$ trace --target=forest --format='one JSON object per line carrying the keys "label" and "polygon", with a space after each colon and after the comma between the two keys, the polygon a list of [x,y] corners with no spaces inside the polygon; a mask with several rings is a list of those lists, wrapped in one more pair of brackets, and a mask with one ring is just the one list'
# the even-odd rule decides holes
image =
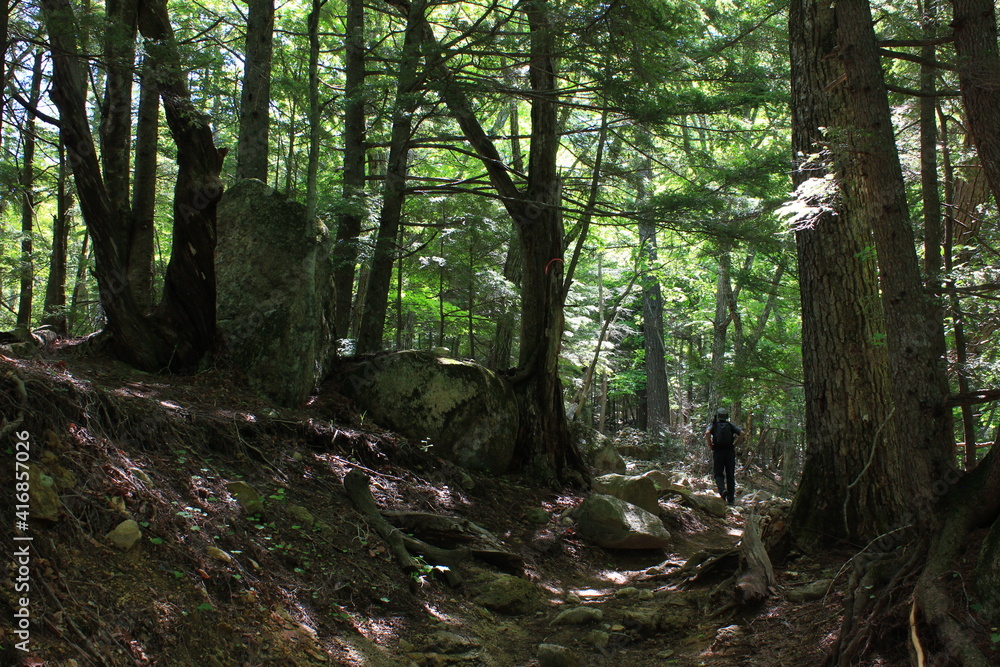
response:
{"label": "forest", "polygon": [[[38,658],[17,648],[16,623],[0,635],[2,664],[451,664],[664,664],[990,665],[1000,663],[1000,210],[1000,60],[995,3],[984,0],[787,0],[435,1],[4,0],[0,108],[0,443],[4,505],[18,506],[17,440],[31,441],[31,486],[55,484],[63,500],[31,533],[59,538],[35,549],[32,630]],[[462,549],[516,574],[591,611],[606,601],[609,620],[585,638],[509,625],[510,647],[458,611],[431,613],[441,627],[421,628],[415,618],[449,602],[457,573],[482,570],[439,551],[457,531]],[[666,551],[595,551],[572,508],[608,488],[608,473],[647,478],[653,511],[683,544]],[[162,601],[70,588],[60,575],[113,590],[101,558],[80,556],[125,518],[143,529],[143,546],[116,551],[118,576],[149,580]],[[743,500],[719,511],[704,429],[721,406],[744,431],[736,478]],[[653,586],[660,606],[644,615],[624,596],[580,596],[598,584],[545,584],[573,569],[630,572],[612,583]],[[434,432],[413,417],[474,376],[489,386]],[[795,609],[786,593],[809,561],[831,582],[813,606]],[[472,463],[461,447],[482,430],[488,443],[510,442],[499,462]],[[471,516],[493,532],[434,523],[433,538],[416,545],[426,514]],[[739,627],[787,614],[797,617],[794,635],[774,624],[762,649]],[[433,630],[456,636],[477,627],[478,648],[436,637]],[[23,606],[5,583],[0,608],[9,619]],[[271,642],[238,640],[241,625],[274,634]],[[103,610],[99,621],[84,620],[90,595]],[[304,543],[287,527],[317,521]],[[527,613],[477,602],[498,616]],[[529,506],[546,510],[533,526]]]}

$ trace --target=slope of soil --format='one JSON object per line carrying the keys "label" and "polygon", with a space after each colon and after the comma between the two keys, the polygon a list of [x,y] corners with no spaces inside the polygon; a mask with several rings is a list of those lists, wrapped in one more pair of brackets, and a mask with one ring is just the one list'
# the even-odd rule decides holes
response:
{"label": "slope of soil", "polygon": [[[579,494],[536,488],[527,478],[469,475],[363,420],[328,386],[303,410],[278,409],[240,387],[240,379],[215,371],[175,378],[142,374],[115,363],[55,357],[28,361],[0,357],[0,450],[7,460],[0,468],[0,507],[15,506],[15,434],[29,432],[32,461],[56,482],[62,506],[58,521],[31,520],[29,528],[4,534],[30,538],[30,650],[17,649],[18,565],[5,557],[0,576],[0,665],[205,665],[211,667],[271,665],[558,665],[815,665],[841,614],[841,576],[824,599],[792,604],[783,594],[802,583],[834,576],[845,555],[799,556],[777,571],[778,591],[763,608],[751,614],[730,609],[731,595],[710,579],[685,589],[676,573],[689,557],[704,549],[729,548],[738,542],[748,504],[718,519],[662,498],[661,513],[676,542],[670,552],[612,552],[582,541],[564,514],[583,499]],[[489,530],[525,561],[523,575],[539,594],[534,608],[515,615],[481,605],[482,582],[496,580],[498,569],[474,560],[460,566],[466,585],[452,589],[428,570],[404,575],[383,541],[351,505],[342,486],[343,475],[356,466],[367,472],[379,508],[416,510],[464,517]],[[142,536],[127,552],[112,546],[105,535],[128,518],[138,522]],[[263,510],[251,515],[233,494],[238,480],[260,493]],[[601,611],[582,624],[553,624],[557,613],[578,606]],[[564,647],[568,655],[538,648],[542,643]],[[548,524],[533,516],[538,507],[547,512]],[[7,538],[8,553],[20,543]]]}

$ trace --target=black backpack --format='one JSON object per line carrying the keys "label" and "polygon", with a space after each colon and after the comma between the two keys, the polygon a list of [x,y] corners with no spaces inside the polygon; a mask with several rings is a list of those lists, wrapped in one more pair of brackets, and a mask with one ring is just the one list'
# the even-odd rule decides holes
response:
{"label": "black backpack", "polygon": [[713,444],[716,449],[732,449],[735,438],[735,433],[733,425],[727,421],[718,421],[713,424]]}

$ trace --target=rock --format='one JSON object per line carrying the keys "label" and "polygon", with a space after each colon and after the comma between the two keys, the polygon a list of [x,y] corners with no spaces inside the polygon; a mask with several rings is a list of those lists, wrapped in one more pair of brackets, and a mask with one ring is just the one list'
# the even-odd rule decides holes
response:
{"label": "rock", "polygon": [[618,452],[613,444],[609,441],[606,445],[593,455],[592,460],[593,465],[597,470],[606,471],[611,471],[619,473],[623,473],[628,469],[625,461]]}
{"label": "rock", "polygon": [[641,476],[652,481],[658,493],[668,490],[671,484],[671,479],[669,475],[663,471],[654,469],[655,470],[649,470]]}
{"label": "rock", "polygon": [[536,656],[540,667],[575,667],[581,664],[578,656],[566,647],[552,644],[539,644]]}
{"label": "rock", "polygon": [[655,596],[653,591],[649,589],[642,589],[638,591],[638,599],[642,601],[646,601],[654,599]]}
{"label": "rock", "polygon": [[638,459],[650,460],[657,457],[661,448],[661,442],[644,431],[627,426],[617,433],[614,442],[615,449],[623,455]]}
{"label": "rock", "polygon": [[575,512],[578,534],[606,548],[633,549],[654,549],[667,547],[670,536],[659,517],[641,508],[614,497],[602,494],[592,494],[582,502]]}
{"label": "rock", "polygon": [[615,597],[626,599],[637,597],[639,593],[639,589],[635,587],[628,586],[617,590],[615,593]]}
{"label": "rock", "polygon": [[618,474],[608,474],[593,478],[593,492],[613,496],[642,508],[654,514],[659,514],[658,493],[654,481],[646,476],[630,476]]}
{"label": "rock", "polygon": [[833,583],[831,579],[823,579],[803,586],[799,586],[789,589],[786,593],[786,598],[789,602],[800,603],[823,598],[826,594],[831,584]]}
{"label": "rock", "polygon": [[224,338],[229,361],[245,373],[251,385],[281,405],[294,407],[304,403],[320,379],[324,377],[335,354],[335,333],[333,329],[334,292],[331,261],[332,241],[327,228],[317,219],[308,219],[304,205],[287,199],[259,180],[240,180],[227,190],[217,206],[218,243],[216,251],[217,321]]}
{"label": "rock", "polygon": [[213,546],[206,547],[206,554],[215,560],[228,564],[232,564],[232,556],[223,550]]}
{"label": "rock", "polygon": [[502,574],[486,575],[475,580],[470,587],[474,589],[473,602],[493,611],[510,614],[525,614],[533,612],[539,603],[540,597],[539,590],[530,582],[517,576]]}
{"label": "rock", "polygon": [[52,521],[57,521],[60,516],[62,504],[55,487],[55,480],[50,476],[42,472],[41,467],[29,463],[28,469],[29,481],[29,496],[30,518]]}
{"label": "rock", "polygon": [[547,553],[559,547],[561,542],[559,537],[550,530],[538,530],[532,537],[530,543],[533,549],[541,553]]}
{"label": "rock", "polygon": [[658,633],[669,633],[682,631],[693,623],[695,615],[691,608],[681,605],[664,604],[658,607],[635,607],[622,611],[622,622],[631,629],[644,635],[650,635]]}
{"label": "rock", "polygon": [[567,604],[580,605],[582,602],[582,598],[578,594],[570,592],[565,596],[564,600]]}
{"label": "rock", "polygon": [[581,605],[561,611],[552,621],[552,625],[581,625],[594,622],[599,622],[603,620],[604,615],[601,609],[594,607]]}
{"label": "rock", "polygon": [[478,647],[476,642],[453,632],[443,630],[439,630],[431,634],[428,638],[428,643],[423,647],[423,651],[428,652],[435,652],[443,654],[453,654],[462,653]]}
{"label": "rock", "polygon": [[369,360],[346,366],[341,377],[341,390],[357,402],[359,410],[365,411],[378,424],[397,431],[416,441],[426,442],[434,454],[468,469],[496,474],[504,473],[511,464],[518,425],[518,408],[515,396],[508,383],[490,370],[475,363],[436,356],[429,352],[411,350],[377,356]]}
{"label": "rock", "polygon": [[141,531],[137,522],[132,519],[123,521],[105,536],[115,547],[122,551],[128,551],[141,537]]}
{"label": "rock", "polygon": [[685,487],[676,484],[669,486],[669,491],[680,495],[684,504],[688,506],[702,511],[722,519],[728,512],[728,506],[725,501],[717,495],[702,494],[696,493]]}
{"label": "rock", "polygon": [[241,481],[227,482],[227,489],[245,509],[247,513],[252,515],[263,513],[263,502],[255,489],[245,482]]}
{"label": "rock", "polygon": [[301,506],[293,504],[289,504],[286,508],[286,511],[293,520],[294,524],[299,524],[307,528],[311,528],[315,524],[316,520],[309,510]]}
{"label": "rock", "polygon": [[53,486],[57,492],[62,492],[71,489],[75,486],[77,481],[74,473],[60,464],[57,455],[50,451],[47,451],[42,454],[41,461],[46,473],[53,479]]}
{"label": "rock", "polygon": [[610,640],[610,633],[600,630],[595,629],[586,634],[586,641],[588,643],[596,648],[601,649],[605,648],[608,644]]}
{"label": "rock", "polygon": [[550,520],[550,516],[548,512],[542,508],[538,507],[533,507],[525,512],[525,517],[529,522],[541,525],[547,524]]}

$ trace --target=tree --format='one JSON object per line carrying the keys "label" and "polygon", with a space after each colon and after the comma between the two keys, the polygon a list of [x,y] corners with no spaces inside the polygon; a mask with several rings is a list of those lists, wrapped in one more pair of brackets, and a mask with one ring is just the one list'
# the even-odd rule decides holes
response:
{"label": "tree", "polygon": [[952,0],[954,39],[962,98],[970,130],[980,157],[980,161],[994,195],[995,201],[1000,202],[1000,48],[998,48],[995,6],[991,0]]}
{"label": "tree", "polygon": [[211,347],[215,333],[214,228],[215,206],[222,192],[219,176],[224,152],[215,147],[208,121],[192,106],[164,0],[141,3],[137,17],[155,72],[168,122],[178,148],[178,172],[174,195],[174,228],[171,258],[166,271],[163,299],[153,317],[144,317],[129,286],[127,267],[128,247],[127,220],[110,193],[97,156],[86,109],[86,81],[77,43],[76,19],[68,0],[42,0],[43,17],[48,29],[52,53],[52,98],[60,112],[62,136],[73,171],[81,209],[94,245],[95,271],[107,324],[106,333],[114,340],[118,354],[126,361],[145,370],[177,369],[193,367]]}
{"label": "tree", "polygon": [[[885,426],[891,410],[881,308],[878,303],[876,269],[871,251],[871,225],[836,192],[836,177],[844,168],[843,128],[847,127],[845,90],[838,82],[843,74],[841,60],[828,57],[838,42],[833,8],[815,0],[794,0],[789,9],[791,51],[793,180],[799,201],[799,217],[794,219],[802,313],[802,359],[805,393],[806,463],[792,509],[793,531],[804,538],[869,540],[897,526],[905,515],[908,498],[895,484],[884,497],[876,482],[893,479],[898,459],[890,449],[893,442]],[[854,491],[851,485],[862,478],[867,485]]]}
{"label": "tree", "polygon": [[563,326],[563,229],[561,211],[561,187],[556,160],[558,145],[555,28],[551,21],[549,3],[539,0],[524,7],[529,37],[529,76],[531,92],[531,123],[528,168],[524,189],[518,187],[493,141],[484,130],[460,82],[446,64],[446,58],[428,22],[423,20],[423,40],[433,61],[427,65],[436,90],[460,126],[467,141],[482,162],[491,183],[515,225],[522,257],[521,328],[518,368],[511,381],[521,401],[521,418],[515,460],[544,479],[570,481],[585,469],[579,451],[570,436],[564,406],[558,364]]}
{"label": "tree", "polygon": [[[36,144],[34,114],[26,110],[24,128],[24,146],[21,181],[22,197],[21,222],[21,245],[20,288],[17,317],[17,327],[22,336],[26,336],[31,324],[34,272],[33,243],[36,198],[35,197],[35,148]],[[42,51],[37,49],[34,55],[29,97],[29,106],[34,107],[39,103],[42,77]]]}
{"label": "tree", "polygon": [[269,116],[274,19],[274,0],[248,0],[248,9],[246,27],[244,72],[241,92],[239,134],[237,146],[236,178],[255,178],[268,183]]}
{"label": "tree", "polygon": [[343,190],[344,210],[339,215],[334,256],[334,280],[336,292],[335,330],[342,337],[349,335],[359,238],[365,213],[364,201],[365,181],[365,152],[366,132],[365,113],[366,97],[364,89],[366,60],[365,37],[365,17],[363,0],[347,0],[344,67],[345,65],[345,97],[343,139],[344,147]]}
{"label": "tree", "polygon": [[421,95],[418,89],[418,74],[423,30],[426,22],[425,11],[426,3],[422,0],[415,0],[409,6],[397,82],[388,158],[383,189],[383,199],[374,251],[368,280],[360,331],[357,344],[358,351],[364,353],[377,351],[382,347],[389,289],[393,265],[396,257],[396,244],[403,208],[414,113],[418,108]]}

